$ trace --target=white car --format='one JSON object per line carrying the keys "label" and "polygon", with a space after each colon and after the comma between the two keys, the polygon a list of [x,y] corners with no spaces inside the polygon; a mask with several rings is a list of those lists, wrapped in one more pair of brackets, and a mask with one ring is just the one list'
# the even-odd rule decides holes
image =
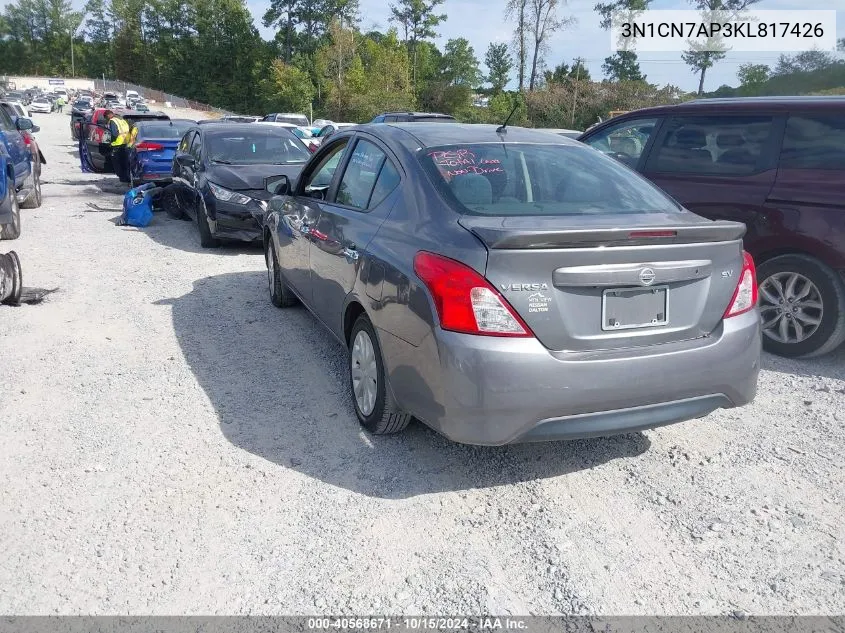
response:
{"label": "white car", "polygon": [[268,125],[290,129],[293,134],[297,136],[310,151],[314,152],[319,143],[313,140],[313,134],[310,126],[302,126],[291,123],[283,122],[276,122],[263,120],[255,123],[259,125]]}
{"label": "white car", "polygon": [[9,101],[5,100],[2,102],[7,104],[15,111],[17,116],[29,118],[30,114],[27,109],[27,108],[21,101],[17,100],[13,100]]}
{"label": "white car", "polygon": [[32,113],[48,113],[52,112],[53,108],[52,104],[48,99],[43,97],[39,97],[32,101],[29,106],[29,111]]}

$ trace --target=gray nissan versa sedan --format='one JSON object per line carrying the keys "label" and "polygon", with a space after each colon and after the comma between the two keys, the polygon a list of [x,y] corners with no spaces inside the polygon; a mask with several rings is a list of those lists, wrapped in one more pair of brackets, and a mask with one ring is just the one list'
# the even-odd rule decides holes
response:
{"label": "gray nissan versa sedan", "polygon": [[362,426],[374,433],[399,432],[414,416],[457,442],[495,445],[513,442],[598,436],[649,428],[703,416],[716,409],[746,405],[756,394],[761,342],[754,263],[742,249],[743,224],[708,220],[688,212],[630,169],[575,141],[525,129],[437,122],[353,127],[331,137],[309,161],[294,185],[283,181],[271,203],[263,236],[272,302],[281,308],[301,300],[348,349],[352,401]]}

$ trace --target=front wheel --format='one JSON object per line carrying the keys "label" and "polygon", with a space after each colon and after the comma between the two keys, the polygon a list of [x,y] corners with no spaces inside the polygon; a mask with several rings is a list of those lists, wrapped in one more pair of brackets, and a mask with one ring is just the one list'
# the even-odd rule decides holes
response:
{"label": "front wheel", "polygon": [[798,254],[776,257],[761,264],[757,270],[760,300],[759,305],[763,326],[763,345],[766,351],[786,357],[810,357],[823,355],[834,350],[845,340],[845,285],[835,272],[814,258]]}
{"label": "front wheel", "polygon": [[350,386],[356,414],[361,425],[370,432],[377,435],[396,433],[404,429],[410,421],[411,416],[400,410],[394,401],[387,384],[385,371],[379,343],[373,327],[368,317],[363,313],[356,321],[351,332],[349,347]]}
{"label": "front wheel", "polygon": [[273,241],[271,238],[267,243],[265,250],[265,257],[268,274],[268,285],[272,304],[279,308],[291,307],[299,301],[294,294],[287,286],[283,279]]}
{"label": "front wheel", "polygon": [[220,244],[219,240],[212,235],[211,229],[206,210],[206,206],[200,194],[197,194],[196,211],[197,222],[200,236],[200,243],[203,248],[217,248]]}
{"label": "front wheel", "polygon": [[12,240],[16,239],[20,236],[21,228],[20,208],[17,199],[14,182],[11,178],[7,178],[6,189],[7,195],[10,199],[10,204],[12,212],[12,218],[11,222],[0,226],[0,240]]}

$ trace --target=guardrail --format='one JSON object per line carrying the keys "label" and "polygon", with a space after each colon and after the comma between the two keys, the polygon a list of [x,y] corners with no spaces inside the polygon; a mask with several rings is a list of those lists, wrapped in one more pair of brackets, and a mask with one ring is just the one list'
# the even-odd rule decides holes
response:
{"label": "guardrail", "polygon": [[102,92],[109,91],[115,92],[123,95],[128,90],[133,90],[147,100],[153,100],[158,103],[162,103],[169,102],[173,107],[190,109],[199,111],[214,112],[221,114],[233,114],[232,112],[211,106],[207,104],[192,100],[172,94],[127,82],[116,80],[110,80],[94,79],[95,90]]}

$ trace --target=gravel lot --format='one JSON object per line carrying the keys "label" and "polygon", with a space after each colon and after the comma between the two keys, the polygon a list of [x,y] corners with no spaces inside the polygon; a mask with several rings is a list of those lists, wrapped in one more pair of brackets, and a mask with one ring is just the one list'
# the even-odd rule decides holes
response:
{"label": "gravel lot", "polygon": [[796,362],[767,356],[754,405],[656,431],[596,440],[491,448],[456,446],[418,424],[399,436],[373,439],[360,431],[347,394],[344,352],[303,308],[279,311],[269,304],[262,253],[242,246],[203,251],[194,224],[158,216],[146,230],[114,226],[118,212],[90,212],[87,202],[118,209],[121,191],[113,177],[80,173],[66,115],[38,115],[45,165],[43,208],[23,211],[23,237],[0,247],[20,253],[26,286],[59,287],[43,304],[0,310],[0,614],[276,614],[313,613],[542,614],[829,614],[845,612],[845,432],[845,350],[820,360]]}

